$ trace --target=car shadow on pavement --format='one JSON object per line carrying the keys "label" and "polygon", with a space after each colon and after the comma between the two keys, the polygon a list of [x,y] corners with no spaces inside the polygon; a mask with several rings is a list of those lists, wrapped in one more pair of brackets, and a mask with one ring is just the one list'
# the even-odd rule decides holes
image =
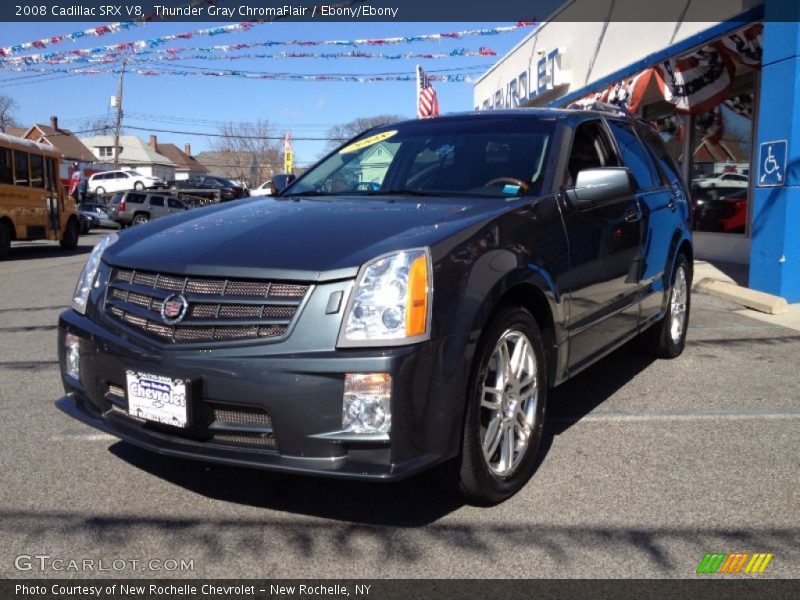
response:
{"label": "car shadow on pavement", "polygon": [[578,422],[606,401],[654,362],[656,358],[645,356],[639,349],[638,340],[634,339],[626,344],[559,387],[551,390],[547,408],[547,417],[545,425],[545,443],[554,436],[559,435]]}
{"label": "car shadow on pavement", "polygon": [[462,506],[462,502],[437,488],[430,474],[425,473],[397,482],[367,482],[277,473],[180,459],[158,455],[125,442],[119,442],[108,448],[113,454],[134,466],[171,483],[213,499],[281,511],[368,525],[386,525],[396,527],[418,527],[430,524]]}
{"label": "car shadow on pavement", "polygon": [[[425,473],[397,482],[365,482],[285,474],[184,460],[157,455],[123,441],[109,447],[112,453],[126,462],[155,476],[207,497],[229,502],[362,524],[413,528],[428,525],[463,506],[463,502],[439,489],[434,482],[435,473]],[[635,349],[628,345],[613,353],[569,382],[551,391],[547,420],[534,474],[545,459],[555,437],[596,408],[650,364],[653,360],[636,354]]]}
{"label": "car shadow on pavement", "polygon": [[18,242],[13,243],[8,256],[2,260],[4,262],[19,260],[41,259],[76,256],[87,254],[91,252],[95,244],[100,238],[91,237],[87,239],[82,235],[77,246],[74,250],[65,250],[61,248],[58,242]]}

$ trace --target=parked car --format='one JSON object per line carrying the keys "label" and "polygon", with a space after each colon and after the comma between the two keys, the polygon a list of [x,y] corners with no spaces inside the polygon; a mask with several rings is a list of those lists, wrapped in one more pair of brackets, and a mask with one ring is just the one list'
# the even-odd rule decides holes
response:
{"label": "parked car", "polygon": [[109,210],[109,217],[121,227],[143,224],[151,220],[187,210],[186,206],[179,200],[173,196],[155,193],[127,192],[112,198]]}
{"label": "parked car", "polygon": [[79,208],[81,212],[92,216],[97,221],[96,227],[109,228],[117,228],[119,225],[109,218],[106,207],[102,204],[89,202],[84,202],[79,204]]}
{"label": "parked car", "polygon": [[731,233],[745,233],[747,218],[748,189],[727,190],[728,194],[723,194],[721,189],[716,189],[704,194],[694,194],[693,199],[694,225],[695,230],[700,231]]}
{"label": "parked car", "polygon": [[749,180],[748,176],[739,173],[727,172],[714,177],[700,178],[693,180],[693,186],[704,188],[712,188],[716,187],[729,188],[747,188],[749,184]]}
{"label": "parked car", "polygon": [[222,202],[249,196],[247,189],[237,185],[228,179],[209,175],[206,175],[201,177],[183,180],[171,180],[167,183],[167,187],[172,190],[194,190],[191,195],[202,197],[215,198],[218,190]]}
{"label": "parked car", "polygon": [[144,175],[132,170],[116,170],[95,173],[89,177],[87,187],[88,192],[92,194],[99,195],[111,192],[115,192],[129,190],[140,190],[164,187],[164,182],[160,178]]}
{"label": "parked car", "polygon": [[91,229],[99,227],[99,219],[90,212],[86,212],[82,209],[79,209],[80,233],[82,235],[89,233]]}
{"label": "parked car", "polygon": [[[204,208],[107,237],[96,246],[80,276],[72,307],[59,318],[59,358],[65,392],[56,406],[86,424],[161,454],[227,464],[363,480],[396,480],[427,469],[439,468],[436,479],[478,505],[503,501],[522,487],[536,468],[548,392],[637,335],[645,352],[669,359],[683,352],[689,316],[693,253],[686,188],[664,143],[646,122],[617,112],[526,109],[490,111],[395,123],[371,129],[319,162],[274,198]],[[378,184],[379,190],[363,189],[363,180]]]}
{"label": "parked car", "polygon": [[277,194],[276,188],[274,183],[270,180],[251,190],[250,191],[250,196],[256,197],[261,196],[271,196]]}

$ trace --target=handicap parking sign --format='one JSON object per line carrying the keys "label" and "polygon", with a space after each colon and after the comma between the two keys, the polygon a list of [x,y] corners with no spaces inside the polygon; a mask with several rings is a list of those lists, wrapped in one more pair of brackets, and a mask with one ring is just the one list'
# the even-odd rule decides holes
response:
{"label": "handicap parking sign", "polygon": [[785,185],[787,160],[787,140],[778,140],[766,142],[760,144],[757,185],[760,187],[772,187]]}

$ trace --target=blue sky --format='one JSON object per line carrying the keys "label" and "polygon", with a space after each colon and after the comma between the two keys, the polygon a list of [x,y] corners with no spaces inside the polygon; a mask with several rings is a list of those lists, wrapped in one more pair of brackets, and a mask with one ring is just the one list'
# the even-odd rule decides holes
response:
{"label": "blue sky", "polygon": [[[413,82],[360,83],[263,81],[224,77],[174,76],[147,77],[132,75],[125,77],[124,109],[130,116],[123,122],[130,126],[198,132],[216,132],[219,122],[269,120],[279,135],[291,130],[294,137],[322,137],[331,125],[347,122],[357,117],[385,113],[415,116],[415,91]],[[108,75],[12,80],[22,74],[0,69],[0,93],[10,94],[21,106],[15,113],[21,123],[48,122],[50,114],[56,114],[64,127],[75,129],[88,117],[110,113],[109,98],[116,93],[117,77]],[[291,39],[322,40],[405,36],[511,25],[504,23],[280,23],[258,25],[245,32],[183,40],[161,47],[200,46]],[[466,57],[436,60],[316,59],[181,61],[177,64],[210,68],[300,73],[348,73],[371,74],[396,72],[413,73],[417,61],[427,70],[473,67],[481,73],[498,59],[489,57]],[[358,48],[366,51],[440,53],[462,48],[474,50],[487,45],[502,56],[530,32],[528,27],[510,33],[454,40]],[[103,37],[90,37],[49,47],[46,51],[66,50],[146,39],[222,25],[214,23],[158,22]],[[0,47],[86,29],[99,23],[4,23],[0,24]],[[472,109],[472,83],[435,83],[442,113]],[[195,154],[210,147],[208,137],[158,132],[158,140],[182,145],[189,141]],[[326,142],[295,141],[296,164],[304,165],[318,157]],[[274,53],[285,51],[337,52],[352,49],[328,46],[313,48],[294,46],[246,50],[241,52]],[[146,140],[149,132],[128,130]]]}

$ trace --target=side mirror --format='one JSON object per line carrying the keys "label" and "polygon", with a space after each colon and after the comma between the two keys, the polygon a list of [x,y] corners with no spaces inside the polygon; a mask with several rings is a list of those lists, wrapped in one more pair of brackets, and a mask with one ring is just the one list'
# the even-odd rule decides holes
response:
{"label": "side mirror", "polygon": [[283,174],[277,174],[273,176],[272,181],[275,188],[276,194],[282,191],[292,183],[296,179],[295,175],[291,174],[281,173]]}
{"label": "side mirror", "polygon": [[581,170],[578,174],[575,187],[566,191],[566,195],[572,205],[578,210],[584,210],[604,205],[630,196],[635,193],[635,186],[630,171],[623,167],[606,167]]}

